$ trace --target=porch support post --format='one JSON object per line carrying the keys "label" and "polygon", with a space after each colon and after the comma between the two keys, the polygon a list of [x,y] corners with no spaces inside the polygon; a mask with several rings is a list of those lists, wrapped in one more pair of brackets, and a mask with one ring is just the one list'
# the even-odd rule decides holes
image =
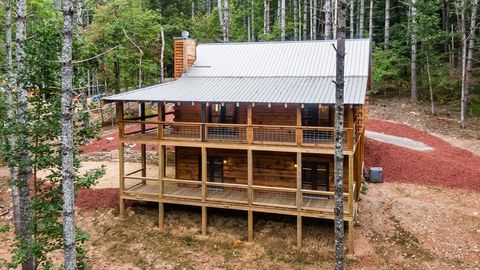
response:
{"label": "porch support post", "polygon": [[253,142],[253,129],[252,125],[253,121],[252,114],[252,105],[253,104],[249,103],[247,105],[247,142],[248,144],[252,144]]}
{"label": "porch support post", "polygon": [[[141,146],[141,157],[142,169],[141,173],[142,177],[146,177],[146,144],[142,143]],[[141,125],[141,134],[145,134],[146,130],[146,126],[144,123],[146,119],[145,116],[145,102],[140,102],[140,119],[143,123]],[[146,184],[146,180],[143,180],[142,183],[145,184]]]}
{"label": "porch support post", "polygon": [[353,238],[354,224],[354,194],[353,185],[354,177],[353,179],[354,169],[354,156],[349,154],[348,159],[348,191],[349,189],[348,198],[348,214],[351,218],[349,222],[348,223],[349,228],[348,231],[348,248],[347,250],[349,254],[353,254],[353,242],[354,236]]}
{"label": "porch support post", "polygon": [[302,125],[302,110],[300,105],[297,106],[296,115],[296,127],[297,125],[296,132],[296,138],[297,146],[301,146],[303,143],[303,132],[301,127]]}
{"label": "porch support post", "polygon": [[123,102],[116,102],[116,111],[118,122],[119,134],[120,142],[118,147],[119,153],[119,195],[120,201],[119,199],[120,218],[125,219],[125,203],[123,197],[124,187],[125,189],[124,176],[125,172],[124,167],[124,145],[123,140],[124,126],[123,119],[124,121],[123,114]]}
{"label": "porch support post", "polygon": [[297,188],[296,195],[297,217],[297,246],[300,248],[302,245],[302,218],[301,214],[302,204],[302,190],[301,192],[302,186],[302,154],[301,152],[297,152],[296,165],[297,166],[296,170]]}
{"label": "porch support post", "polygon": [[164,227],[164,212],[163,193],[164,185],[163,181],[165,169],[165,148],[162,144],[158,144],[158,161],[159,191],[159,227],[162,231]]}
{"label": "porch support post", "polygon": [[201,162],[202,162],[201,166],[202,170],[201,174],[202,178],[201,192],[202,200],[202,235],[206,236],[207,232],[207,208],[205,204],[206,200],[206,192],[207,172],[207,150],[205,146],[201,147]]}
{"label": "porch support post", "polygon": [[350,221],[348,221],[348,246],[347,253],[351,255],[355,254],[354,253],[354,221],[353,219]]}
{"label": "porch support post", "polygon": [[253,241],[253,213],[251,207],[252,207],[253,199],[253,186],[252,188],[253,182],[253,152],[250,148],[247,151],[247,173],[248,191],[247,189],[248,195],[248,202],[249,206],[248,215],[248,241]]}
{"label": "porch support post", "polygon": [[158,122],[162,122],[158,124],[157,131],[158,138],[160,141],[163,137],[163,123],[165,120],[165,105],[162,103],[164,102],[158,102],[157,107],[157,114],[158,114],[157,118]]}
{"label": "porch support post", "polygon": [[202,124],[201,129],[201,141],[204,142],[206,141],[206,134],[205,125],[207,117],[207,112],[206,103],[202,102],[204,103],[201,103],[201,120]]}

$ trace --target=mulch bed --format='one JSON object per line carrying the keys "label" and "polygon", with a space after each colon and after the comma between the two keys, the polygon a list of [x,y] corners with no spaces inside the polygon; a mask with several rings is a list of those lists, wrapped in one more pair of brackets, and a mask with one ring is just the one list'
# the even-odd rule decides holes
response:
{"label": "mulch bed", "polygon": [[394,123],[386,121],[373,119],[369,119],[367,125],[367,129],[372,131],[381,132],[392,135],[405,137],[422,142],[436,149],[432,151],[417,151],[369,139],[366,140],[365,149],[365,162],[367,167],[374,166],[381,166],[383,170],[384,181],[389,182],[401,182],[466,189],[480,192],[480,157],[476,156],[471,152],[453,146],[439,138],[406,125]]}

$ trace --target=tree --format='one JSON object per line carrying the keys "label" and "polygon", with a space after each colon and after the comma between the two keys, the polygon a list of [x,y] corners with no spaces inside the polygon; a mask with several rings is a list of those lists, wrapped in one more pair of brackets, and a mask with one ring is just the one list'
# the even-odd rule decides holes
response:
{"label": "tree", "polygon": [[[17,120],[16,124],[18,129],[17,133],[16,150],[17,154],[16,165],[18,166],[17,185],[19,192],[20,215],[19,230],[19,238],[23,245],[29,246],[32,242],[32,234],[29,226],[31,214],[30,203],[30,189],[29,185],[32,174],[31,159],[31,154],[29,150],[28,113],[28,105],[26,83],[26,69],[25,60],[26,56],[25,52],[26,32],[26,0],[16,0],[16,53],[17,75],[17,110],[16,114]],[[31,251],[28,251],[22,264],[22,269],[35,269],[35,260]]]}
{"label": "tree", "polygon": [[293,0],[293,9],[294,33],[294,40],[300,40],[299,37],[299,0]]}
{"label": "tree", "polygon": [[369,15],[369,29],[368,36],[370,40],[372,40],[373,30],[373,0],[370,0]]}
{"label": "tree", "polygon": [[390,0],[385,0],[385,12],[384,31],[384,49],[387,50],[388,50],[389,46],[390,32],[389,33],[390,21]]}
{"label": "tree", "polygon": [[343,139],[344,135],[344,97],[345,53],[346,25],[346,20],[347,0],[338,0],[337,12],[338,12],[337,30],[336,67],[335,122],[335,143],[334,166],[334,177],[335,193],[334,197],[335,201],[334,213],[335,239],[335,269],[340,270],[344,269],[345,252],[344,243],[344,222],[343,215],[344,211],[343,184],[343,178],[344,154],[343,156],[344,143]]}
{"label": "tree", "polygon": [[280,18],[281,24],[281,40],[284,41],[285,41],[286,31],[285,26],[286,28],[286,22],[285,5],[285,0],[281,0],[281,14]]}
{"label": "tree", "polygon": [[317,0],[313,0],[313,4],[312,9],[313,13],[312,15],[313,19],[312,26],[312,40],[316,40],[317,38],[317,8],[318,10],[317,4]]}
{"label": "tree", "polygon": [[[11,44],[12,40],[11,33],[12,35],[11,22],[11,7],[10,0],[5,0],[5,30],[6,34],[5,41],[6,52],[7,68],[6,102],[7,108],[7,120],[11,125],[15,120],[14,115],[13,90],[15,82],[15,77],[13,67],[12,46]],[[18,235],[20,231],[20,204],[19,193],[17,185],[17,169],[14,163],[9,163],[10,175],[10,187],[12,191],[13,213],[13,217],[16,235]],[[9,130],[8,133],[8,147],[7,154],[10,158],[14,156],[15,140],[14,132]]]}
{"label": "tree", "polygon": [[354,32],[355,34],[354,28],[355,30],[355,21],[354,16],[355,4],[355,0],[351,0],[349,6],[350,4],[350,39],[353,39],[355,37]]}
{"label": "tree", "polygon": [[307,40],[307,22],[308,20],[307,16],[308,12],[308,4],[307,0],[304,0],[303,5],[304,5],[303,8],[303,40]]}
{"label": "tree", "polygon": [[[462,78],[465,81],[462,84],[461,115],[460,119],[461,123],[461,127],[465,129],[465,118],[467,111],[469,94],[470,90],[470,82],[472,75],[472,62],[474,49],[475,37],[475,32],[477,28],[476,21],[476,16],[478,4],[478,0],[473,0],[471,9],[469,37],[463,40],[464,44],[462,42],[462,47],[467,47],[466,43],[468,38],[468,51],[466,53],[466,58],[467,57],[464,70]],[[465,32],[465,26],[462,31]]]}
{"label": "tree", "polygon": [[73,77],[72,54],[72,45],[73,20],[74,8],[73,10],[72,0],[62,0],[62,8],[64,21],[63,26],[63,43],[61,56],[62,94],[61,103],[62,125],[62,148],[62,181],[63,203],[64,243],[64,261],[65,269],[70,270],[76,269],[76,246],[75,231],[74,178],[73,153],[74,149],[73,136],[73,120],[72,89]]}
{"label": "tree", "polygon": [[333,38],[331,37],[332,33],[332,17],[331,4],[331,0],[326,0],[324,5],[323,10],[325,14],[325,20],[324,35],[327,40]]}
{"label": "tree", "polygon": [[364,31],[364,27],[365,11],[365,0],[360,0],[359,20],[359,29],[358,36],[359,38],[363,38]]}
{"label": "tree", "polygon": [[264,18],[263,23],[264,21],[264,26],[263,31],[264,35],[266,35],[270,33],[270,0],[264,0]]}
{"label": "tree", "polygon": [[411,0],[410,7],[410,20],[411,42],[411,102],[418,102],[417,89],[417,38],[416,34],[417,30],[416,15],[416,0]]}

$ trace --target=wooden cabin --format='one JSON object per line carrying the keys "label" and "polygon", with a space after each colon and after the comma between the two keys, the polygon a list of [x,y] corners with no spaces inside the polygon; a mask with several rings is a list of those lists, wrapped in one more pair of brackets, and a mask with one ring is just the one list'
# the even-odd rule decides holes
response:
{"label": "wooden cabin", "polygon": [[[248,221],[248,240],[254,240],[253,214],[260,212],[297,216],[297,242],[300,247],[302,236],[302,217],[334,219],[334,142],[335,64],[336,58],[333,41],[265,42],[196,45],[192,39],[185,37],[175,39],[175,81],[107,97],[103,101],[116,103],[121,143],[119,149],[120,215],[125,216],[124,200],[150,201],[159,203],[159,227],[164,227],[164,204],[180,204],[200,207],[202,216],[202,234],[207,234],[207,208],[237,209],[246,212]],[[349,243],[351,247],[353,223],[361,184],[364,146],[364,128],[366,116],[366,93],[370,84],[370,42],[366,39],[346,40],[344,148],[344,217],[350,231]],[[125,171],[125,144],[141,144],[139,170]],[[147,172],[146,145],[155,145],[158,153],[155,159],[159,169],[155,172]],[[126,105],[134,103],[133,109],[140,107],[139,116],[126,118]]]}

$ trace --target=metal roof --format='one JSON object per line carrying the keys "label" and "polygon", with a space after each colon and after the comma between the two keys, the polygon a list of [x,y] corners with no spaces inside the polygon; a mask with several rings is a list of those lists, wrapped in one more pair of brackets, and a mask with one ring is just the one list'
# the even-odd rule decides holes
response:
{"label": "metal roof", "polygon": [[[335,73],[336,53],[334,47],[335,41],[304,41],[300,42],[268,42],[246,43],[204,44],[197,46],[197,59],[190,71],[177,80],[172,82],[152,86],[103,98],[106,102],[123,101],[153,101],[182,102],[247,102],[270,103],[302,103],[331,104],[335,103]],[[370,49],[370,43],[368,39],[347,40],[346,45],[345,84],[345,104],[364,104],[369,73]]]}

